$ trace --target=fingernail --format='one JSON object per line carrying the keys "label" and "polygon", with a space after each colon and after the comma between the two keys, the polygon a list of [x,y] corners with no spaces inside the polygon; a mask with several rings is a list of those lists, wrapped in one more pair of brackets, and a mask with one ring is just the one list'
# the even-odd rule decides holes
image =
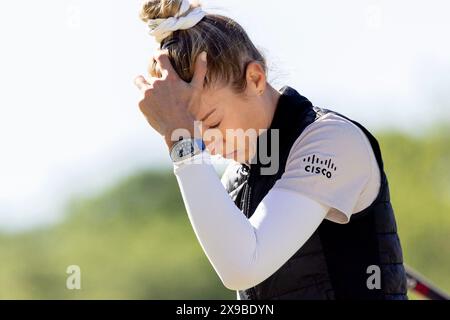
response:
{"label": "fingernail", "polygon": [[208,61],[207,60],[207,52],[202,52],[201,55],[201,60],[204,62]]}

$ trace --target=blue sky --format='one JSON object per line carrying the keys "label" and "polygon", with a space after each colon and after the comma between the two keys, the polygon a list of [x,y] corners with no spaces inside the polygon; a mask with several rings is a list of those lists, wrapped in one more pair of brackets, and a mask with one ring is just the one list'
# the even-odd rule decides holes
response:
{"label": "blue sky", "polygon": [[[0,229],[25,227],[59,219],[61,207],[69,197],[94,191],[136,170],[153,166],[170,166],[164,145],[158,135],[148,127],[136,106],[139,95],[133,84],[134,77],[144,72],[155,45],[137,16],[140,1],[123,0],[67,1],[59,0],[23,1],[0,1],[0,37],[1,41],[0,78]],[[310,1],[279,0],[275,2],[251,0],[203,1],[207,10],[228,15],[242,24],[269,60],[271,81],[278,88],[291,85],[319,106],[331,108],[356,119],[373,129],[394,128],[416,133],[416,128],[429,126],[438,118],[449,117],[450,45],[448,41],[450,3],[444,0],[418,1],[349,0],[345,1],[320,0]]]}

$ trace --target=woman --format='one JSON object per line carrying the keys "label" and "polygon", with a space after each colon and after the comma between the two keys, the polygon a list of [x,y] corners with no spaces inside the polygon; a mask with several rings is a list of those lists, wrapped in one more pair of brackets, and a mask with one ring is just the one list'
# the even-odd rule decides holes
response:
{"label": "woman", "polygon": [[[150,78],[138,77],[135,82],[144,95],[139,107],[150,123],[165,139],[174,161],[174,169],[192,226],[204,251],[226,287],[238,291],[238,299],[406,299],[406,281],[401,249],[379,146],[375,138],[361,125],[337,113],[315,107],[293,88],[285,87],[278,91],[268,84],[266,62],[239,24],[224,16],[208,14],[198,5],[192,5],[186,0],[153,0],[144,2],[141,15],[161,48],[149,67]],[[209,154],[220,154],[237,162],[225,172],[221,182],[209,161]],[[241,132],[259,133],[239,136]]]}

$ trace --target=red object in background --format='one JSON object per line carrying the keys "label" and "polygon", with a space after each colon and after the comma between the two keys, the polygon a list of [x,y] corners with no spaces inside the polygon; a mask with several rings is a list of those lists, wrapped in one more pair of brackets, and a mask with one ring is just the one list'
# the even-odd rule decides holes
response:
{"label": "red object in background", "polygon": [[430,300],[450,300],[450,296],[432,284],[421,275],[408,266],[406,266],[408,289],[414,291],[419,294]]}

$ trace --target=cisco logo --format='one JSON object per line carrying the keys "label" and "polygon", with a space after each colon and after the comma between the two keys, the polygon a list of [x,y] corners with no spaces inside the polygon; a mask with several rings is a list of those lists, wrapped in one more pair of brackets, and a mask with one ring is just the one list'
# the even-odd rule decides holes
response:
{"label": "cisco logo", "polygon": [[303,160],[303,161],[306,165],[305,167],[305,171],[312,174],[320,174],[330,179],[332,178],[334,172],[337,171],[337,167],[335,165],[331,160],[332,159],[323,160],[318,157],[315,155],[307,157],[306,156]]}

